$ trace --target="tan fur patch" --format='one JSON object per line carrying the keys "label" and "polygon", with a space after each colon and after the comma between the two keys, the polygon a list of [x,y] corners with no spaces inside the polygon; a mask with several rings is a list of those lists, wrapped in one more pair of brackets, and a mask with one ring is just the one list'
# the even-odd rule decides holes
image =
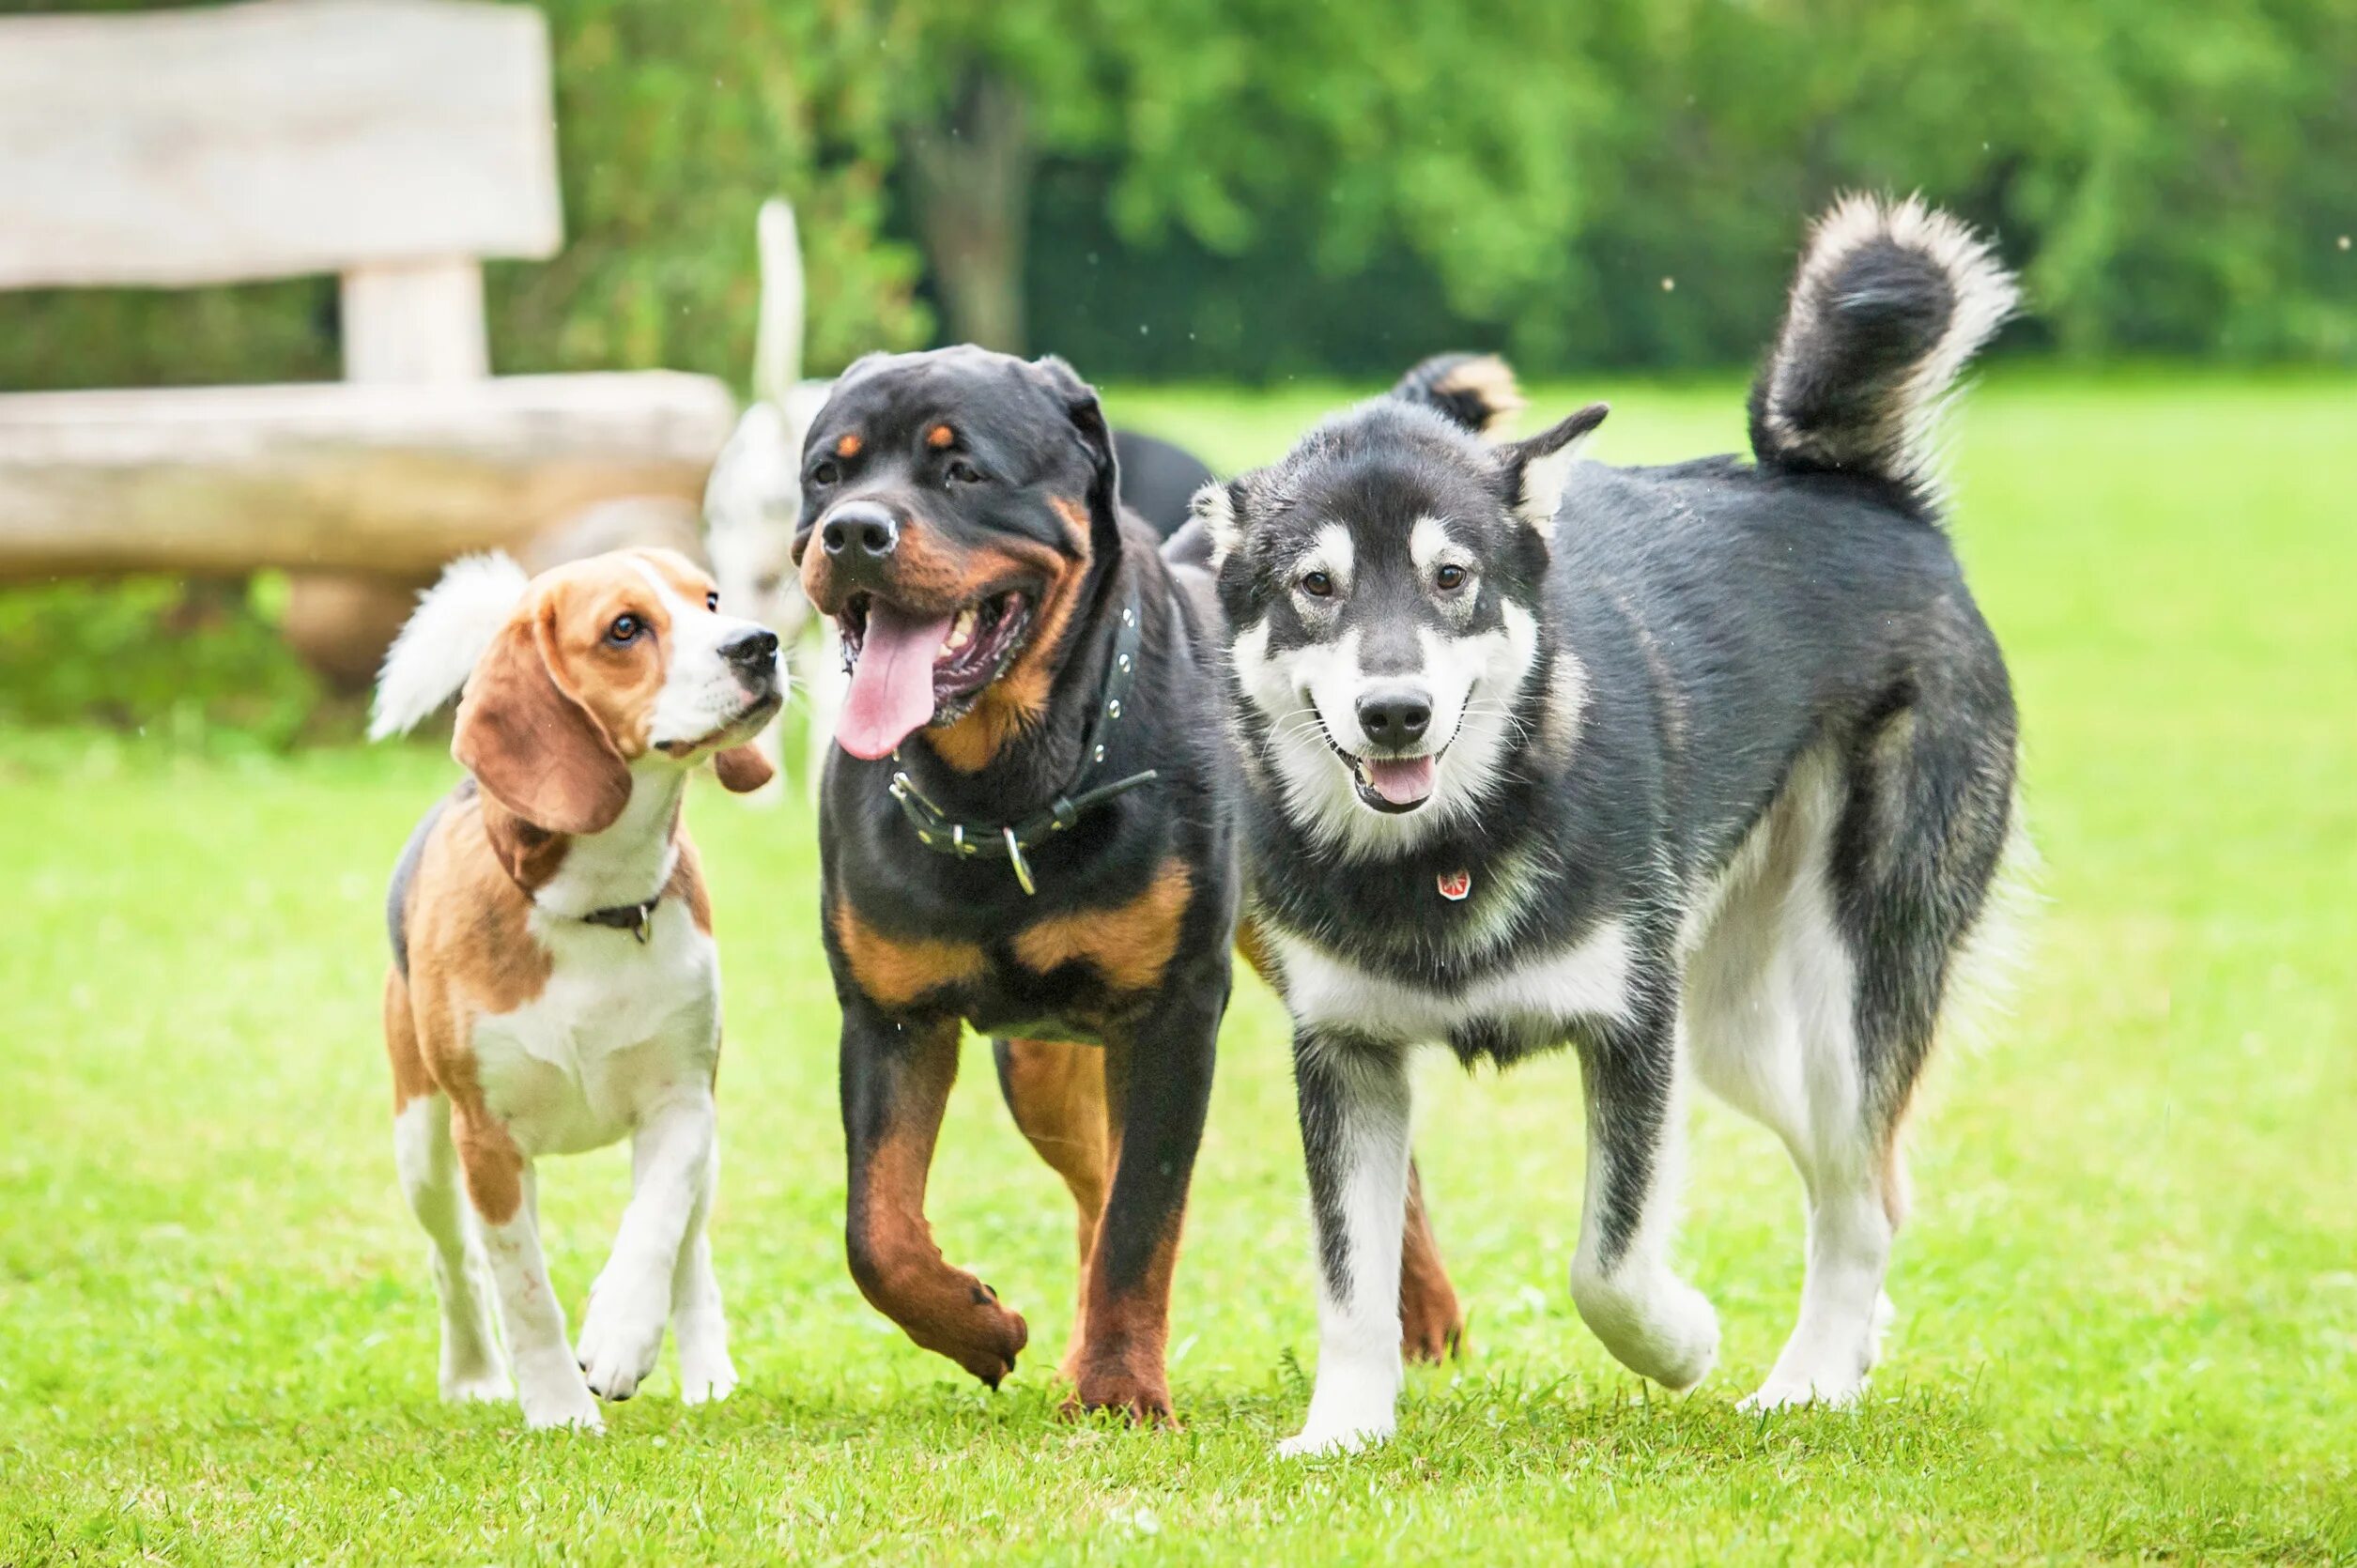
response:
{"label": "tan fur patch", "polygon": [[393,1087],[393,1109],[396,1115],[412,1100],[434,1092],[434,1084],[419,1047],[409,1006],[408,986],[397,967],[389,967],[383,997],[383,1023]]}
{"label": "tan fur patch", "polygon": [[1040,1158],[1062,1178],[1074,1202],[1081,1280],[1073,1322],[1058,1373],[1067,1382],[1077,1380],[1086,1341],[1087,1271],[1111,1179],[1116,1145],[1107,1099],[1104,1049],[1055,1041],[1016,1038],[1007,1041],[1001,1086],[1017,1126]]}
{"label": "tan fur patch", "polygon": [[1409,1360],[1438,1363],[1463,1353],[1466,1318],[1443,1267],[1422,1194],[1420,1175],[1411,1160],[1403,1238],[1400,1292],[1403,1352]]}
{"label": "tan fur patch", "polygon": [[[473,1022],[482,1016],[510,1012],[540,996],[552,970],[551,958],[529,930],[529,897],[502,865],[485,817],[505,826],[511,835],[523,824],[479,792],[446,807],[421,855],[406,922],[410,974],[404,984],[396,971],[388,981],[386,1002],[387,1050],[393,1066],[396,1105],[439,1088],[451,1101],[454,1134],[471,1201],[486,1221],[504,1223],[520,1205],[522,1160],[512,1140],[483,1103],[471,1045]],[[528,870],[561,858],[564,840],[557,838],[520,853]]]}
{"label": "tan fur patch", "polygon": [[864,443],[862,438],[855,433],[847,433],[838,439],[834,449],[837,456],[845,459],[855,457],[863,449]]}
{"label": "tan fur patch", "polygon": [[1155,1238],[1143,1275],[1131,1289],[1116,1294],[1091,1261],[1085,1310],[1086,1333],[1072,1370],[1075,1392],[1063,1407],[1068,1415],[1089,1409],[1119,1410],[1141,1424],[1175,1424],[1167,1382],[1166,1364],[1170,1296],[1183,1222],[1182,1212],[1171,1216],[1165,1232]]}
{"label": "tan fur patch", "polygon": [[674,838],[678,852],[672,874],[664,890],[665,898],[676,898],[684,901],[697,930],[709,937],[713,930],[711,903],[708,891],[701,873],[700,854],[685,828],[675,830]]}
{"label": "tan fur patch", "polygon": [[1024,650],[1005,673],[984,690],[973,708],[953,725],[924,731],[937,753],[950,766],[967,774],[982,771],[1008,742],[1043,720],[1064,639],[1088,563],[1087,537],[1084,528],[1077,541],[1078,559],[1059,554],[1044,564],[1049,584],[1036,611],[1034,623]]}
{"label": "tan fur patch", "polygon": [[947,423],[935,424],[927,434],[927,444],[936,450],[946,449],[954,443],[956,438],[954,430]]}
{"label": "tan fur patch", "polygon": [[837,903],[830,922],[855,979],[870,998],[886,1007],[905,1007],[934,992],[981,977],[987,962],[979,945],[961,942],[887,936],[866,923],[845,901]]}
{"label": "tan fur patch", "polygon": [[1165,860],[1146,890],[1124,906],[1047,917],[1015,935],[1014,955],[1027,968],[1043,975],[1068,962],[1086,962],[1097,969],[1110,987],[1124,992],[1146,991],[1157,985],[1177,949],[1184,915],[1191,901],[1192,876],[1185,862],[1175,856]]}
{"label": "tan fur patch", "polygon": [[1085,560],[1088,556],[1090,547],[1090,520],[1086,508],[1082,502],[1071,498],[1057,496],[1049,498],[1048,505],[1065,526],[1068,540],[1074,553]]}

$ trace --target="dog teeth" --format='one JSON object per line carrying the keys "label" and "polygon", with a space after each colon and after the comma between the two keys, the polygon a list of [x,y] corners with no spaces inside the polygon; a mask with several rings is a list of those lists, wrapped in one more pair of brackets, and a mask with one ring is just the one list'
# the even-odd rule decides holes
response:
{"label": "dog teeth", "polygon": [[1374,777],[1372,762],[1362,759],[1356,761],[1354,764],[1355,771],[1360,780],[1369,788],[1374,788]]}
{"label": "dog teeth", "polygon": [[962,651],[973,641],[977,622],[977,610],[969,606],[960,613],[944,641],[943,653],[953,655]]}

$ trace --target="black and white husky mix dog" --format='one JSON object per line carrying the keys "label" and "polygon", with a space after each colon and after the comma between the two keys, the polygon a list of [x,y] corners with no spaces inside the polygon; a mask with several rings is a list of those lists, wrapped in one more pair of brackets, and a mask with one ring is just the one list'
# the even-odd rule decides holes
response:
{"label": "black and white husky mix dog", "polygon": [[1502,1066],[1568,1043],[1579,1053],[1587,1096],[1588,1186],[1570,1285],[1581,1317],[1625,1365],[1676,1390],[1703,1377],[1718,1346],[1714,1309],[1668,1262],[1687,1073],[1782,1137],[1807,1190],[1809,1264],[1797,1326],[1751,1407],[1856,1398],[1891,1312],[1882,1283],[1906,1193],[1895,1136],[1965,950],[1977,932],[2013,824],[2017,718],[2006,668],[1944,534],[1930,429],[1941,394],[2016,302],[2014,284],[1980,240],[1937,210],[1851,198],[1817,224],[1749,407],[1753,465],[1727,456],[1629,469],[1572,459],[1606,410],[1593,406],[1531,439],[1490,445],[1480,433],[1519,400],[1496,360],[1442,360],[1312,433],[1284,461],[1198,495],[1230,638],[1234,727],[1245,764],[1253,916],[1288,1008],[1321,1276],[1319,1367],[1305,1425],[1286,1452],[1351,1448],[1392,1432],[1400,1385],[1399,1249],[1409,1171],[1411,1052],[1428,1042]]}

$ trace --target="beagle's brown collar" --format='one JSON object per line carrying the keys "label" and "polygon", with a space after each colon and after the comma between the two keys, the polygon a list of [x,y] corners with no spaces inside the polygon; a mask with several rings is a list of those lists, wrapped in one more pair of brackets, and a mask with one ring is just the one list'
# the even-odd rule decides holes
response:
{"label": "beagle's brown collar", "polygon": [[656,895],[641,902],[597,909],[577,917],[581,923],[631,931],[640,945],[646,945],[651,939],[651,921],[653,914],[663,897],[659,890]]}

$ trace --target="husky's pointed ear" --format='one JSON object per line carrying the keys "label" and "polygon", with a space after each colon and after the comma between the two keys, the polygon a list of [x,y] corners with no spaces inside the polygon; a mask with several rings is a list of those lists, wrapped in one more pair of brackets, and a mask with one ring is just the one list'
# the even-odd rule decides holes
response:
{"label": "husky's pointed ear", "polygon": [[1207,484],[1195,492],[1189,504],[1193,519],[1202,524],[1210,541],[1209,568],[1216,576],[1230,552],[1240,543],[1241,524],[1238,510],[1244,499],[1241,480]]}
{"label": "husky's pointed ear", "polygon": [[1584,442],[1609,414],[1609,405],[1594,403],[1535,437],[1501,446],[1502,496],[1509,506],[1544,538],[1550,538],[1571,464]]}
{"label": "husky's pointed ear", "polygon": [[1093,529],[1110,533],[1118,530],[1118,468],[1114,443],[1095,389],[1083,380],[1065,360],[1051,354],[1031,362],[1062,405],[1091,461],[1094,469],[1087,498]]}

